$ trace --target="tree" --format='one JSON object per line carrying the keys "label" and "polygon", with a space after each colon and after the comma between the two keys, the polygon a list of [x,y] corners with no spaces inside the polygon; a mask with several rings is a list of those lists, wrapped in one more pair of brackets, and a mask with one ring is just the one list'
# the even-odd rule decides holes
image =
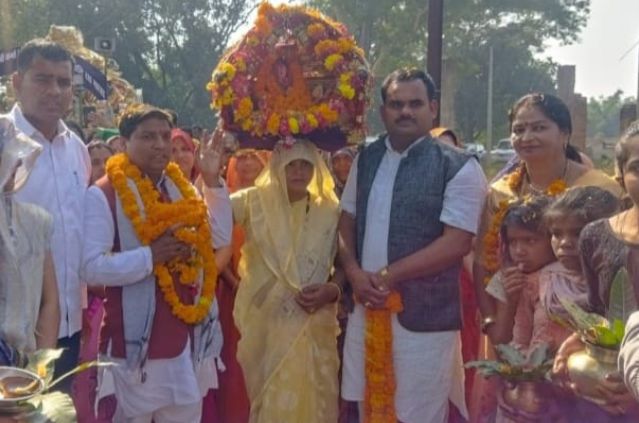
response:
{"label": "tree", "polygon": [[618,90],[612,95],[607,97],[603,96],[597,97],[593,97],[588,100],[588,137],[600,137],[611,138],[619,136],[619,126],[620,112],[623,105],[627,103],[634,103],[635,99],[631,97],[625,97],[622,90]]}
{"label": "tree", "polygon": [[245,21],[258,0],[191,0],[182,2],[169,0],[0,0],[6,8],[1,10],[11,10],[12,27],[3,32],[2,44],[5,49],[8,44],[20,45],[32,37],[45,35],[50,24],[77,26],[83,33],[89,49],[95,36],[112,37],[116,40],[115,59],[118,63],[125,79],[143,91],[145,101],[158,106],[175,109],[180,117],[180,124],[212,123],[213,115],[209,107],[210,99],[205,87],[212,71],[228,43],[230,38]]}
{"label": "tree", "polygon": [[[456,120],[466,140],[478,138],[485,126],[485,112],[487,81],[488,47],[493,44],[495,51],[495,109],[496,123],[505,122],[504,117],[512,100],[529,90],[553,90],[554,63],[535,58],[535,54],[543,51],[545,43],[553,39],[567,44],[575,41],[589,14],[589,0],[551,0],[522,2],[517,0],[446,0],[445,5],[444,40],[444,78],[454,78],[452,86],[456,87],[454,95]],[[427,41],[427,0],[380,0],[373,2],[362,0],[308,0],[311,4],[328,14],[345,22],[366,52],[375,74],[380,77],[401,65],[424,66]],[[500,123],[496,132],[501,132],[506,124]]]}

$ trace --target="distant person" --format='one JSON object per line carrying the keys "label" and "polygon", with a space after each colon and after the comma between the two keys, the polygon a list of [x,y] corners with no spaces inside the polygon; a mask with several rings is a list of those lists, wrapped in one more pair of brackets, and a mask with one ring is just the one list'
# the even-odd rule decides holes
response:
{"label": "distant person", "polygon": [[100,141],[93,141],[87,145],[87,147],[91,161],[92,169],[90,184],[93,184],[105,174],[105,166],[108,159],[116,153],[107,143]]}

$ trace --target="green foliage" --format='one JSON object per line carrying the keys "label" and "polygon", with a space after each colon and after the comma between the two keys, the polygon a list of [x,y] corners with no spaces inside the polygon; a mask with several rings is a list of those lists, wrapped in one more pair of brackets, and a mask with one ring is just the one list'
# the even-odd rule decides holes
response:
{"label": "green foliage", "polygon": [[[457,127],[465,141],[470,141],[482,136],[486,119],[487,85],[489,46],[493,44],[495,61],[494,96],[495,135],[499,136],[507,134],[506,113],[515,99],[527,92],[534,91],[554,92],[555,63],[536,58],[549,40],[557,40],[565,44],[575,42],[589,15],[590,0],[552,0],[538,1],[500,0],[446,0],[444,4],[445,13],[444,32],[444,78],[452,78],[453,93]],[[379,104],[379,86],[384,76],[394,69],[405,65],[426,66],[428,2],[412,0],[307,0],[309,4],[315,6],[327,14],[345,22],[366,52],[376,77],[375,105]],[[370,117],[374,132],[382,129],[378,118],[375,106]]]}
{"label": "green foliage", "polygon": [[571,318],[570,323],[574,330],[580,334],[585,341],[598,346],[610,349],[618,349],[625,333],[625,323],[617,318],[611,321],[595,313],[587,313],[572,301],[562,298],[559,299]]}
{"label": "green foliage", "polygon": [[623,105],[627,103],[633,103],[637,100],[633,98],[624,96],[623,91],[617,90],[615,93],[607,97],[603,96],[590,98],[588,101],[588,136],[593,137],[606,137],[610,138],[619,136],[619,121],[620,111]]}
{"label": "green foliage", "polygon": [[205,86],[215,65],[228,44],[230,38],[246,20],[251,10],[255,7],[257,0],[192,0],[186,1],[161,0],[2,0],[6,5],[1,14],[6,17],[5,10],[9,10],[11,25],[0,30],[2,48],[18,46],[34,37],[46,35],[50,24],[77,26],[83,33],[86,47],[93,48],[93,38],[100,36],[116,38],[116,48],[114,56],[125,78],[138,88],[142,88],[145,101],[155,105],[176,110],[180,118],[180,124],[212,124],[214,116],[209,107],[210,99]]}
{"label": "green foliage", "polygon": [[626,322],[631,314],[637,309],[637,304],[633,286],[630,280],[629,275],[626,269],[623,266],[616,274],[610,289],[610,303],[607,317],[609,321],[617,321]]}
{"label": "green foliage", "polygon": [[489,360],[472,361],[467,363],[464,367],[471,368],[476,368],[484,377],[497,376],[507,381],[513,382],[530,381],[541,381],[545,379],[548,372],[552,367],[553,357],[549,352],[548,344],[540,344],[525,357],[519,350],[512,346],[503,344],[495,347],[501,360],[497,361]]}

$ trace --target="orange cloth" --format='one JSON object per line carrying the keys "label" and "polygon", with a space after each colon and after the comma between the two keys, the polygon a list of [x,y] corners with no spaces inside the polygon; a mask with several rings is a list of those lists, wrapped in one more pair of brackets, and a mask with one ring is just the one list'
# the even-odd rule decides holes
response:
{"label": "orange cloth", "polygon": [[[227,370],[219,373],[219,388],[216,393],[215,399],[218,421],[226,423],[247,423],[249,419],[249,413],[250,405],[244,381],[242,370],[237,360],[237,346],[240,336],[233,319],[233,306],[235,301],[236,291],[223,280],[221,279],[216,292],[220,313],[219,317],[224,339],[224,343],[221,353],[221,358]],[[240,225],[234,225],[232,236],[232,257],[230,265],[230,269],[235,277],[239,279],[237,270],[245,237],[244,231]],[[229,191],[232,193],[244,187],[236,169],[237,157],[232,157],[227,168],[226,181]],[[269,151],[240,151],[240,154],[254,154],[265,167],[270,155]],[[247,186],[253,186],[252,180]]]}

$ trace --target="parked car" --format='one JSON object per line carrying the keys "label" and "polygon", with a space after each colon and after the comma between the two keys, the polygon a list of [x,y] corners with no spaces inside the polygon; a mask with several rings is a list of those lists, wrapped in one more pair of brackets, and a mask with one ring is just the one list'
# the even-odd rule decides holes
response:
{"label": "parked car", "polygon": [[484,156],[486,152],[485,148],[483,144],[475,143],[469,143],[464,145],[465,150],[470,153],[476,156],[480,159]]}
{"label": "parked car", "polygon": [[491,150],[491,159],[496,162],[501,162],[505,163],[509,161],[516,154],[512,146],[511,140],[509,138],[505,138],[498,141],[497,146]]}

